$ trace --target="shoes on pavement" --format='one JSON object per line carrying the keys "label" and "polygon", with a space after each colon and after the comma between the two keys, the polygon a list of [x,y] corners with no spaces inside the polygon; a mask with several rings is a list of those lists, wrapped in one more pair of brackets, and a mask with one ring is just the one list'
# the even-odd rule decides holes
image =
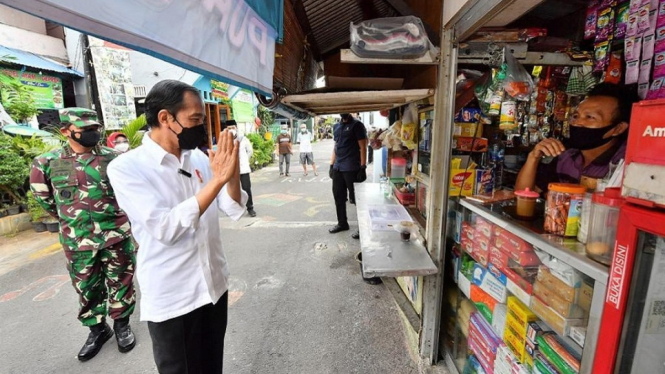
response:
{"label": "shoes on pavement", "polygon": [[101,349],[105,342],[109,340],[113,335],[114,332],[106,322],[102,322],[104,326],[100,327],[94,326],[91,330],[87,339],[85,343],[78,354],[78,359],[81,361],[87,361],[91,359],[96,356]]}
{"label": "shoes on pavement", "polygon": [[344,231],[348,231],[350,227],[346,226],[335,225],[333,228],[329,229],[329,233],[333,234],[338,233]]}
{"label": "shoes on pavement", "polygon": [[318,172],[315,172],[314,175],[317,176],[319,175]]}
{"label": "shoes on pavement", "polygon": [[288,173],[285,174],[286,177],[290,177],[290,174]]}
{"label": "shoes on pavement", "polygon": [[284,173],[280,173],[279,176],[282,177],[284,176]]}
{"label": "shoes on pavement", "polygon": [[257,214],[256,213],[253,209],[248,209],[247,211],[250,217],[256,217]]}
{"label": "shoes on pavement", "polygon": [[304,173],[303,176],[308,176],[308,173]]}
{"label": "shoes on pavement", "polygon": [[368,284],[373,285],[377,285],[382,283],[382,281],[380,277],[376,277],[368,278],[363,277],[363,281]]}
{"label": "shoes on pavement", "polygon": [[129,324],[125,324],[124,326],[120,327],[116,327],[115,330],[116,339],[118,346],[118,350],[123,353],[131,351],[135,346],[136,342],[135,337],[133,333]]}
{"label": "shoes on pavement", "polygon": [[350,202],[352,205],[356,205],[356,204],[355,200],[351,200]]}
{"label": "shoes on pavement", "polygon": [[352,238],[358,240],[360,238],[359,231],[357,231],[351,235]]}

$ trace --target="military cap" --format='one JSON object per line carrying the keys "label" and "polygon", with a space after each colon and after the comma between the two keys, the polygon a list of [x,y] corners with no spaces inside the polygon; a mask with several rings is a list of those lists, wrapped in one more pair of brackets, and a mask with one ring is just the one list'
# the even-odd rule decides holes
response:
{"label": "military cap", "polygon": [[73,107],[71,108],[67,108],[59,109],[59,113],[61,125],[67,125],[71,124],[79,128],[90,126],[102,126],[98,121],[96,112],[90,109],[84,108]]}

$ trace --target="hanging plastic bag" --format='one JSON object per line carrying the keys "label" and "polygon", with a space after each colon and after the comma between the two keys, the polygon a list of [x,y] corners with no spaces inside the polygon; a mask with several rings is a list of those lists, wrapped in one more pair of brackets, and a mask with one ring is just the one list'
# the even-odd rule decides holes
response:
{"label": "hanging plastic bag", "polygon": [[503,82],[503,87],[507,94],[516,99],[522,101],[528,101],[534,88],[534,84],[530,74],[526,70],[521,63],[518,62],[507,47],[504,50],[505,62],[507,67],[506,72],[506,77]]}
{"label": "hanging plastic bag", "polygon": [[436,53],[436,49],[429,40],[423,24],[419,18],[411,16],[403,17],[381,18],[361,22],[356,25],[350,24],[350,48],[357,56],[367,58],[398,58],[405,59],[421,57],[431,50]]}

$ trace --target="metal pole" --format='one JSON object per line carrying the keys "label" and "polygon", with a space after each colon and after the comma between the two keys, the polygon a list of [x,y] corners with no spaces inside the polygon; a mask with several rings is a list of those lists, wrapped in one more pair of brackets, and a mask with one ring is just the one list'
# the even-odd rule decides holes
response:
{"label": "metal pole", "polygon": [[449,168],[452,151],[452,141],[454,109],[457,50],[454,45],[454,32],[453,28],[443,29],[441,41],[441,57],[435,104],[434,126],[432,130],[433,144],[431,178],[428,209],[427,236],[430,254],[439,270],[438,274],[425,277],[423,291],[423,310],[422,315],[423,325],[420,351],[421,357],[426,363],[435,364],[438,358],[438,350],[442,301],[446,236]]}

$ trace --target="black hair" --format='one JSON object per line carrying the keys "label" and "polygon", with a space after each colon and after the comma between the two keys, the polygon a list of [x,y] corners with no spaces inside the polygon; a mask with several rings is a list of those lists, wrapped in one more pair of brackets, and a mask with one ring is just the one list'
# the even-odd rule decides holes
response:
{"label": "black hair", "polygon": [[619,123],[624,122],[629,123],[632,111],[633,104],[639,101],[640,99],[635,91],[625,86],[608,83],[600,83],[593,88],[588,94],[587,97],[597,97],[602,96],[615,98],[617,101],[617,109],[612,123]]}
{"label": "black hair", "polygon": [[166,110],[175,116],[182,108],[184,96],[185,92],[190,92],[198,97],[200,96],[199,90],[188,84],[174,80],[164,80],[157,83],[149,92],[145,100],[145,114],[148,127],[159,127],[158,113],[162,110]]}
{"label": "black hair", "polygon": [[224,122],[223,125],[222,129],[224,129],[230,126],[236,126],[237,128],[237,122],[234,120],[228,120]]}

